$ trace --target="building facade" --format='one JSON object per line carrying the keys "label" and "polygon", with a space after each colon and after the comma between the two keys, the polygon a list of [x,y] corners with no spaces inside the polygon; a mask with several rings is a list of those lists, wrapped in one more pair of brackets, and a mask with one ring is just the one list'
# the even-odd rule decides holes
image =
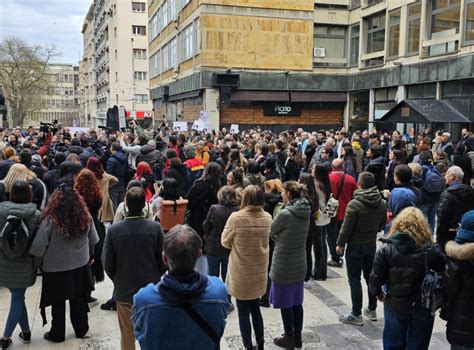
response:
{"label": "building facade", "polygon": [[[198,118],[200,111],[207,111],[211,118],[213,127],[224,126],[234,123],[242,125],[260,125],[276,129],[301,126],[314,128],[348,126],[353,129],[372,127],[387,113],[403,101],[407,99],[448,101],[453,108],[474,122],[474,0],[389,0],[270,0],[154,0],[149,3],[150,90],[156,117],[164,116],[169,120],[181,120],[192,121]],[[391,125],[398,128],[409,128],[410,125]],[[454,132],[457,126],[444,125]]]}
{"label": "building facade", "polygon": [[149,91],[148,74],[147,5],[145,1],[101,0],[96,0],[91,6],[84,22],[82,31],[84,46],[84,53],[81,66],[81,72],[82,80],[81,89],[88,100],[83,106],[85,113],[89,117],[91,126],[105,125],[108,109],[115,105],[124,106],[132,117],[152,117],[152,105],[149,99]]}
{"label": "building facade", "polygon": [[81,109],[81,95],[79,87],[79,67],[69,64],[49,64],[47,68],[47,73],[49,77],[49,84],[41,98],[41,108],[25,117],[24,124],[26,125],[39,126],[40,122],[51,122],[58,119],[58,123],[65,126],[79,126],[85,124],[85,119]]}

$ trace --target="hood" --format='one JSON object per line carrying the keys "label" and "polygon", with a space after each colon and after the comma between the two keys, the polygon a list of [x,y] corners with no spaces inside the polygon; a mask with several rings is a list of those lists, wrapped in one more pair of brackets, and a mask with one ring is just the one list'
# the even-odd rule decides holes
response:
{"label": "hood", "polygon": [[379,157],[377,158],[376,158],[370,161],[370,165],[375,166],[381,166],[385,167],[385,159],[383,157]]}
{"label": "hood", "polygon": [[71,153],[80,154],[83,152],[83,148],[80,146],[79,146],[73,145],[75,146],[71,146],[70,145],[69,150]]}
{"label": "hood", "polygon": [[396,232],[389,240],[397,249],[401,254],[407,255],[413,253],[417,251],[421,251],[421,248],[416,245],[416,243],[409,233],[401,232]]}
{"label": "hood", "polygon": [[352,147],[353,148],[357,150],[360,150],[361,148],[361,144],[357,141],[352,141],[351,145]]}
{"label": "hood", "polygon": [[365,205],[371,207],[376,208],[380,206],[382,201],[382,198],[379,191],[377,186],[367,189],[360,189],[355,191],[353,197],[354,195],[354,199],[359,201]]}
{"label": "hood", "polygon": [[391,192],[389,201],[389,205],[392,212],[393,216],[395,216],[401,211],[405,208],[411,206],[416,206],[417,198],[413,191],[407,188],[397,187]]}
{"label": "hood", "polygon": [[8,212],[8,215],[14,215],[22,219],[28,219],[32,217],[36,212],[37,208],[35,204],[31,203],[15,203],[7,201],[8,202],[4,202],[0,203],[0,211],[4,210]]}
{"label": "hood", "polygon": [[118,152],[110,156],[116,159],[121,163],[124,164],[128,162],[128,158],[127,155],[122,152]]}
{"label": "hood", "polygon": [[446,255],[452,258],[459,260],[466,260],[464,261],[474,260],[474,243],[467,243],[461,244],[457,243],[454,241],[449,241],[446,245],[445,247]]}
{"label": "hood", "polygon": [[141,153],[143,154],[147,154],[151,152],[156,150],[156,147],[147,144],[147,145],[142,146],[140,150]]}
{"label": "hood", "polygon": [[160,294],[166,299],[173,302],[187,302],[203,293],[207,286],[208,280],[206,276],[194,271],[173,271],[164,276],[161,282],[156,286]]}
{"label": "hood", "polygon": [[286,209],[295,216],[301,218],[309,218],[311,212],[311,208],[310,204],[306,198],[300,198],[298,199],[292,200],[292,201],[286,204],[284,208]]}
{"label": "hood", "polygon": [[180,163],[182,164],[178,164],[180,165],[170,167],[170,169],[174,169],[180,173],[184,174],[185,176],[187,173],[187,169],[188,167],[184,164]]}

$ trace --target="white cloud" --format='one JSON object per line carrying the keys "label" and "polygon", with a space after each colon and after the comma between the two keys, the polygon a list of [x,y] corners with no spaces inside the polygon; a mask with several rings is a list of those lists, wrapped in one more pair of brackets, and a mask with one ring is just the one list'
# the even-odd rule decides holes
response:
{"label": "white cloud", "polygon": [[78,64],[82,50],[82,38],[81,31],[83,22],[92,0],[1,0],[0,13],[0,40],[9,36],[17,36],[27,41],[28,43],[38,45],[50,45],[54,44],[62,55],[55,59],[56,62]]}

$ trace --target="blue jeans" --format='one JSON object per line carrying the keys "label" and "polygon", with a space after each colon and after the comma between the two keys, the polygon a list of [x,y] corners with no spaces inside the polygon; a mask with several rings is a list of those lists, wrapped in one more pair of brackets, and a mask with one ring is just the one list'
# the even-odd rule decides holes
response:
{"label": "blue jeans", "polygon": [[10,288],[11,296],[11,301],[10,308],[8,316],[5,327],[4,334],[5,337],[11,337],[16,326],[20,323],[21,330],[24,332],[29,332],[30,330],[27,311],[25,303],[25,295],[26,289],[18,289]]}
{"label": "blue jeans", "polygon": [[437,213],[438,204],[436,201],[435,203],[423,204],[420,209],[423,213],[427,219],[432,231],[434,232],[435,230],[436,213]]}
{"label": "blue jeans", "polygon": [[[376,250],[376,243],[370,243],[356,244],[348,243],[347,246],[345,255],[346,259],[346,267],[350,286],[352,305],[352,313],[356,316],[360,316],[363,304],[363,292],[361,282],[361,271],[368,286],[371,271],[372,271],[373,262]],[[376,310],[377,302],[376,296],[369,292],[368,294],[369,308],[372,311]]]}
{"label": "blue jeans", "polygon": [[263,320],[260,309],[259,303],[259,299],[249,300],[242,300],[236,299],[237,309],[238,310],[239,326],[244,347],[252,347],[252,328],[250,320],[250,316],[251,316],[253,328],[255,335],[256,340],[258,345],[264,344],[264,325]]}
{"label": "blue jeans", "polygon": [[208,269],[209,275],[218,277],[222,276],[222,280],[225,281],[226,279],[227,270],[228,266],[228,260],[229,260],[228,256],[219,256],[221,257],[206,255],[208,263]]}
{"label": "blue jeans", "polygon": [[423,350],[428,349],[432,332],[434,321],[434,316],[423,310],[411,310],[404,313],[394,313],[385,306],[384,311],[385,325],[384,323],[383,340],[384,350],[398,350],[402,349],[411,350]]}

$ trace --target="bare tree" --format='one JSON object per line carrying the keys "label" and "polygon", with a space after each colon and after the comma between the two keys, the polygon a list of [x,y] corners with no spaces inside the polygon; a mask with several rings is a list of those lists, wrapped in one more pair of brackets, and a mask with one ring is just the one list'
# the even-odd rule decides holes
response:
{"label": "bare tree", "polygon": [[58,55],[55,46],[50,46],[44,47],[37,45],[29,45],[21,39],[16,37],[9,37],[0,42],[0,83],[3,87],[3,91],[13,126],[22,125],[26,115],[32,112],[43,108],[40,96],[44,94],[48,89],[50,85],[50,77],[47,70],[48,64],[52,58]]}

